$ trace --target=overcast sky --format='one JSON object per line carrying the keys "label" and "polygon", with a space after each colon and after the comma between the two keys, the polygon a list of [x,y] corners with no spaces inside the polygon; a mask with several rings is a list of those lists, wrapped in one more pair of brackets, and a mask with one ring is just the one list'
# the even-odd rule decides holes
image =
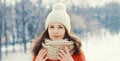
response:
{"label": "overcast sky", "polygon": [[[72,4],[78,6],[83,6],[81,7],[86,6],[94,7],[99,6],[103,6],[107,3],[113,2],[117,2],[120,3],[120,0],[42,0],[42,4],[45,5],[47,5],[55,3],[59,1],[63,2],[67,5],[70,6]],[[19,2],[20,1],[22,0],[7,0],[5,1],[9,4],[8,5],[11,3],[13,5],[15,5],[15,1]],[[37,0],[30,0],[36,5]],[[6,0],[1,0],[2,2]]]}
{"label": "overcast sky", "polygon": [[[104,4],[109,3],[114,1],[115,2],[119,2],[120,4],[120,0],[58,0],[56,1],[61,1],[67,4],[71,4],[71,3],[77,6],[85,5],[83,6],[88,5],[93,7],[100,6],[104,6]],[[46,4],[51,3],[51,2],[55,3],[55,0],[43,0],[43,3]]]}

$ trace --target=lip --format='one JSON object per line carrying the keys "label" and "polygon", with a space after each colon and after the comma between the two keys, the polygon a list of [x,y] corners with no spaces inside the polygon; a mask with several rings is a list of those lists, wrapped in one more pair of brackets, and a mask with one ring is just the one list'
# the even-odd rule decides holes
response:
{"label": "lip", "polygon": [[57,38],[61,36],[58,35],[54,35],[51,37]]}

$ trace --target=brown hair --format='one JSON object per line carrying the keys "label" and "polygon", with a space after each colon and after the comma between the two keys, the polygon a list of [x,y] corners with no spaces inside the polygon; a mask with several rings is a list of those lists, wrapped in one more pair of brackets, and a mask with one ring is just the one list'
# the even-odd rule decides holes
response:
{"label": "brown hair", "polygon": [[[48,29],[44,31],[43,31],[40,37],[38,37],[35,41],[32,49],[32,53],[35,55],[37,55],[39,52],[43,47],[42,46],[42,41],[43,43],[45,39],[51,39],[49,38]],[[66,38],[70,41],[73,41],[74,43],[74,53],[72,54],[80,54],[81,50],[81,42],[79,38],[71,32],[68,32],[65,28],[66,32],[65,30],[65,34],[64,38]]]}

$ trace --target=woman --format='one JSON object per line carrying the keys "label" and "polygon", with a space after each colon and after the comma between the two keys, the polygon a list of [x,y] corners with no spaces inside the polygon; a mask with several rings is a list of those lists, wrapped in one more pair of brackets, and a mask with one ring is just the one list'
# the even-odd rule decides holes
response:
{"label": "woman", "polygon": [[[33,57],[33,61],[85,61],[85,58],[81,48],[81,43],[78,37],[75,36],[71,31],[71,27],[69,15],[66,13],[66,9],[64,5],[65,4],[59,3],[55,4],[54,4],[52,8],[52,10],[48,16],[47,17],[45,24],[45,32],[44,30],[40,37],[36,40],[33,47],[32,52],[34,56]],[[66,45],[64,45],[64,48],[58,51],[56,52],[58,53],[53,53],[58,55],[54,57],[58,58],[56,59],[58,60],[50,59],[50,57],[48,57],[48,53],[52,51],[49,50],[49,47],[48,49],[44,47],[42,43],[47,43],[45,42],[46,40],[46,39],[50,41],[58,41],[62,39],[65,40],[73,42],[73,50],[72,48],[73,53],[71,53]],[[53,50],[55,49],[50,49]]]}

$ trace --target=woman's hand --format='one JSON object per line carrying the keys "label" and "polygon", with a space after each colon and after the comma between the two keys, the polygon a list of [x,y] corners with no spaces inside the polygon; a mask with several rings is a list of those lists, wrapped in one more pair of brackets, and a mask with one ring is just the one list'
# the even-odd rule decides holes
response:
{"label": "woman's hand", "polygon": [[74,61],[74,60],[69,52],[68,47],[67,49],[66,45],[64,50],[60,50],[58,53],[58,59],[61,61]]}
{"label": "woman's hand", "polygon": [[48,50],[44,48],[40,50],[36,58],[36,61],[45,61],[49,58],[47,56]]}

